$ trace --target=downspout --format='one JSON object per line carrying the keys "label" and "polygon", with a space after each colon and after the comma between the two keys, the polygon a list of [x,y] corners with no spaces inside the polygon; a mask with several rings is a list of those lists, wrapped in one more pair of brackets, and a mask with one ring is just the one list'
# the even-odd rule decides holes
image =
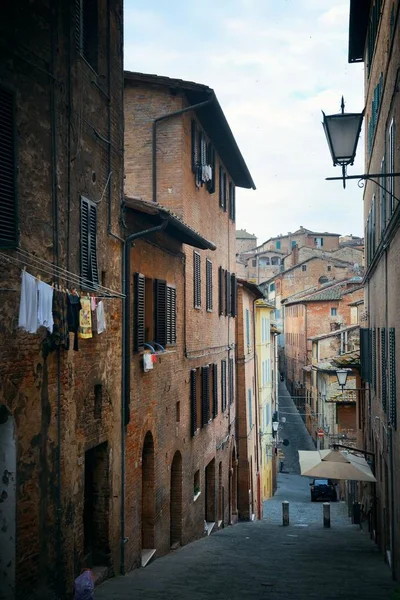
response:
{"label": "downspout", "polygon": [[142,238],[165,229],[169,221],[167,217],[161,225],[130,234],[124,241],[122,259],[122,290],[124,297],[122,311],[122,377],[121,410],[121,521],[121,574],[125,575],[125,544],[128,540],[125,536],[125,445],[126,427],[130,421],[130,366],[131,356],[130,321],[131,317],[130,312],[131,295],[130,274],[130,252],[132,244],[135,240]]}
{"label": "downspout", "polygon": [[189,106],[174,112],[165,114],[155,119],[152,124],[152,198],[153,202],[157,202],[157,154],[156,150],[157,134],[157,124],[162,121],[178,116],[187,112],[199,109],[213,102],[214,98],[214,94],[212,94],[208,100]]}

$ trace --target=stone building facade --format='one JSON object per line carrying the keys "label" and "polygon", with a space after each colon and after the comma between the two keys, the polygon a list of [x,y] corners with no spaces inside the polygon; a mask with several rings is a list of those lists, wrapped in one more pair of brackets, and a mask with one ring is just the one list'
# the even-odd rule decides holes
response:
{"label": "stone building facade", "polygon": [[[157,341],[149,330],[147,342],[157,351],[157,361],[151,371],[143,373],[143,344],[132,354],[130,387],[132,417],[127,427],[126,498],[127,502],[126,543],[127,569],[140,565],[144,550],[156,550],[157,556],[237,520],[237,484],[235,332],[236,299],[235,252],[235,187],[255,187],[213,90],[206,86],[164,77],[126,72],[125,77],[125,186],[128,212],[139,203],[149,212],[164,211],[185,224],[198,239],[209,240],[208,245],[194,248],[187,244],[173,248],[167,239],[152,245],[137,243],[131,253],[131,267],[134,308],[141,295],[135,278],[141,275],[150,280],[161,278],[176,291],[176,344],[166,345],[167,353],[150,342]],[[152,507],[149,514],[145,506],[149,501]],[[133,336],[137,326],[133,321]],[[157,318],[154,326],[157,335]]]}
{"label": "stone building facade", "polygon": [[[84,565],[101,567],[102,576],[119,572],[121,553],[121,448],[120,444],[121,366],[121,251],[119,217],[123,186],[122,137],[123,76],[122,57],[122,2],[101,0],[97,2],[6,2],[0,26],[2,57],[0,64],[0,179],[0,466],[1,472],[0,595],[7,600],[56,597],[71,593],[74,579]],[[35,286],[40,282],[55,285],[55,290],[76,289],[81,296],[92,291],[105,305],[106,330],[88,339],[79,339],[79,350],[73,350],[73,333],[67,350],[41,326],[35,334],[18,328],[21,287],[21,271],[25,268]]]}
{"label": "stone building facade", "polygon": [[[400,394],[400,373],[399,348],[400,306],[398,293],[400,240],[399,224],[400,220],[400,179],[398,175],[366,181],[364,192],[364,219],[366,254],[365,320],[361,330],[361,373],[370,395],[370,405],[365,395],[364,415],[369,415],[365,422],[363,447],[375,456],[375,474],[378,481],[376,492],[376,508],[373,512],[372,533],[397,579],[400,575],[400,524],[399,513],[400,483],[397,474],[400,468],[400,436],[398,426],[398,410]],[[399,83],[400,51],[400,2],[396,0],[375,0],[363,3],[352,0],[350,6],[349,62],[364,62],[365,134],[365,173],[386,175],[400,172],[400,106]],[[369,489],[368,499],[373,498],[373,491]]]}
{"label": "stone building facade", "polygon": [[238,515],[241,520],[251,520],[262,518],[262,493],[263,483],[261,479],[261,453],[259,389],[257,362],[256,313],[256,300],[262,298],[262,294],[256,286],[241,279],[238,285],[238,310],[236,335],[237,403],[238,472]]}

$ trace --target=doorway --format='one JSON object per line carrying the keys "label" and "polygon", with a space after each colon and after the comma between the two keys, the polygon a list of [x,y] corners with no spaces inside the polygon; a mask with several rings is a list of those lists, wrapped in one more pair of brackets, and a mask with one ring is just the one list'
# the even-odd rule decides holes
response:
{"label": "doorway", "polygon": [[85,468],[84,501],[83,519],[84,529],[84,561],[86,566],[91,567],[98,565],[108,565],[110,553],[109,544],[109,515],[110,481],[108,463],[108,444],[105,442],[85,452]]}
{"label": "doorway", "polygon": [[142,549],[155,549],[155,483],[154,460],[154,442],[151,432],[147,432],[143,445],[142,456]]}
{"label": "doorway", "polygon": [[182,457],[179,451],[177,451],[174,456],[171,467],[170,507],[170,545],[180,545],[182,541]]}
{"label": "doorway", "polygon": [[15,557],[16,551],[15,547],[16,527],[16,457],[15,424],[13,417],[8,410],[5,405],[0,404],[0,518],[0,563],[2,567],[0,570],[0,587],[2,600],[14,600],[15,596]]}

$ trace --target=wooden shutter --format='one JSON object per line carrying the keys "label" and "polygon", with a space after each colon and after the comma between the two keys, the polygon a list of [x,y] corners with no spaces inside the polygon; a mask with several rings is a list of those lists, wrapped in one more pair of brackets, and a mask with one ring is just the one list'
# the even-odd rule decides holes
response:
{"label": "wooden shutter", "polygon": [[209,401],[210,397],[209,374],[209,368],[209,366],[202,367],[202,426],[207,425],[210,417],[210,403]]}
{"label": "wooden shutter", "polygon": [[196,121],[192,118],[191,125],[191,133],[192,155],[192,169],[193,173],[196,173],[199,160],[198,157],[197,133],[197,128]]}
{"label": "wooden shutter", "polygon": [[231,274],[231,316],[236,318],[237,314],[237,280],[235,274]]}
{"label": "wooden shutter", "polygon": [[197,308],[201,307],[201,258],[199,253],[195,251],[193,261],[193,271],[194,281],[193,283],[194,287],[194,306]]}
{"label": "wooden shutter", "polygon": [[386,337],[386,329],[382,328],[380,333],[381,335],[381,393],[382,407],[384,411],[386,411],[387,403],[387,383],[386,364],[387,360]]}
{"label": "wooden shutter", "polygon": [[224,184],[225,181],[224,172],[223,168],[220,165],[219,172],[219,203],[220,207],[224,209],[224,199],[225,195]]}
{"label": "wooden shutter", "polygon": [[370,383],[371,381],[371,367],[370,338],[370,330],[366,328],[360,328],[360,354],[361,372],[361,376],[363,380]]}
{"label": "wooden shutter", "polygon": [[167,290],[166,281],[162,280],[156,279],[154,284],[155,288],[155,341],[164,346],[166,345],[167,341]]}
{"label": "wooden shutter", "polygon": [[223,315],[224,313],[224,304],[223,300],[224,296],[223,294],[224,286],[224,269],[220,266],[218,270],[219,298],[219,315]]}
{"label": "wooden shutter", "polygon": [[218,366],[215,362],[212,366],[213,380],[212,396],[213,400],[212,405],[212,414],[214,419],[217,416],[218,412]]}
{"label": "wooden shutter", "polygon": [[234,184],[231,180],[229,183],[229,216],[232,221],[235,221],[236,208],[235,207],[235,188]]}
{"label": "wooden shutter", "polygon": [[143,350],[145,341],[145,276],[139,273],[134,273],[134,329],[133,333],[134,351],[137,352]]}
{"label": "wooden shutter", "polygon": [[97,286],[99,283],[98,262],[97,259],[97,208],[95,204],[90,203],[89,220],[89,231],[90,235],[89,238],[90,260],[90,270],[91,282]]}
{"label": "wooden shutter", "polygon": [[233,404],[234,398],[234,367],[233,358],[230,358],[229,361],[229,400],[230,404]]}
{"label": "wooden shutter", "polygon": [[204,133],[200,130],[199,137],[199,148],[200,162],[201,166],[203,166],[207,164],[207,146],[206,139]]}
{"label": "wooden shutter", "polygon": [[207,183],[207,188],[210,194],[215,193],[216,184],[215,165],[215,152],[214,148],[210,142],[208,145],[208,163],[211,167],[212,171],[212,175],[211,179]]}
{"label": "wooden shutter", "polygon": [[376,328],[371,329],[371,342],[372,356],[371,354],[372,360],[371,384],[373,388],[375,391],[376,389]]}
{"label": "wooden shutter", "polygon": [[222,412],[224,412],[226,408],[227,404],[227,391],[226,370],[226,360],[222,360],[221,363],[221,404]]}
{"label": "wooden shutter", "polygon": [[81,197],[80,216],[80,243],[81,265],[81,276],[85,283],[90,281],[90,252],[89,239],[90,235],[89,216],[89,201],[85,198]]}
{"label": "wooden shutter", "polygon": [[397,429],[397,425],[396,386],[396,362],[395,339],[395,328],[389,328],[389,387],[390,398],[389,407],[389,419],[391,424],[394,429]]}
{"label": "wooden shutter", "polygon": [[206,310],[208,311],[212,311],[213,307],[213,297],[212,268],[212,263],[208,258],[206,261]]}
{"label": "wooden shutter", "polygon": [[196,432],[197,428],[197,411],[196,413],[197,406],[196,391],[197,393],[196,384],[196,369],[191,369],[190,374],[190,395],[191,417],[191,435],[194,436]]}
{"label": "wooden shutter", "polygon": [[176,344],[176,289],[167,285],[167,344]]}
{"label": "wooden shutter", "polygon": [[229,271],[225,271],[225,313],[228,317],[229,316],[231,312],[231,290],[230,286],[231,280]]}
{"label": "wooden shutter", "polygon": [[16,190],[16,167],[15,144],[15,125],[14,96],[11,92],[0,87],[0,248],[6,248],[15,247],[17,243],[18,234],[17,217]]}

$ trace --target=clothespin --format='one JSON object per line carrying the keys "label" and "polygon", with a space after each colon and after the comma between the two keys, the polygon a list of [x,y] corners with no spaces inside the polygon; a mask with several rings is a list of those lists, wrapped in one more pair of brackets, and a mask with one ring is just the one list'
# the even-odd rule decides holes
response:
{"label": "clothespin", "polygon": [[36,276],[36,280],[37,278],[40,282],[41,280],[41,276],[39,274]]}
{"label": "clothespin", "polygon": [[24,264],[23,270],[26,271],[26,266]]}

